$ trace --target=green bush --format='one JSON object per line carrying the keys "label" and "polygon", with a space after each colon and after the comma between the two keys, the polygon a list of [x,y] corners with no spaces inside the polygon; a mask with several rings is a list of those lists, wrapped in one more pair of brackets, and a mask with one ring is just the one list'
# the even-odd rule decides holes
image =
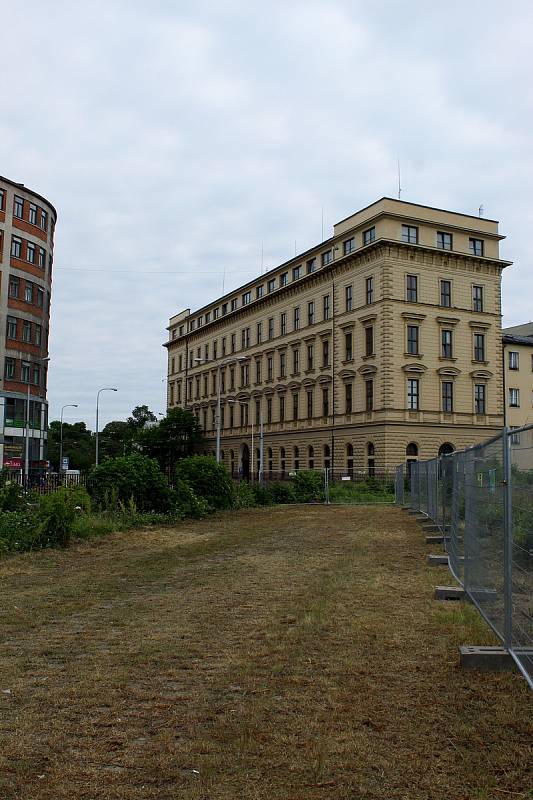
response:
{"label": "green bush", "polygon": [[269,485],[269,491],[273,504],[284,504],[295,503],[296,499],[293,484],[282,482],[276,482]]}
{"label": "green bush", "polygon": [[235,490],[229,474],[225,467],[217,462],[215,458],[206,456],[195,456],[182,460],[178,465],[176,471],[176,479],[184,481],[190,485],[197,497],[203,498],[208,504],[211,509],[228,509],[234,506],[235,500]]}
{"label": "green bush", "polygon": [[38,536],[38,531],[37,522],[33,515],[27,511],[25,512],[16,512],[6,511],[0,513],[0,552],[17,551],[24,551],[32,549]]}
{"label": "green bush", "polygon": [[235,488],[235,508],[247,508],[254,507],[258,504],[257,501],[254,489],[250,484],[245,481],[241,481]]}
{"label": "green bush", "polygon": [[62,488],[50,494],[43,495],[40,499],[36,514],[38,526],[38,534],[34,543],[40,547],[50,547],[54,546],[67,547],[71,537],[77,512],[73,495],[68,489]]}
{"label": "green bush", "polygon": [[324,498],[324,477],[322,473],[310,470],[298,471],[292,480],[293,489],[296,502],[323,502]]}
{"label": "green bush", "polygon": [[273,503],[271,492],[269,491],[268,487],[259,485],[260,484],[254,484],[252,488],[255,498],[255,505],[261,506],[265,506],[272,505]]}
{"label": "green bush", "polygon": [[186,481],[182,479],[177,479],[175,485],[173,492],[173,504],[176,511],[183,517],[197,519],[207,516],[209,510],[207,502],[202,497],[198,497],[190,484]]}
{"label": "green bush", "polygon": [[165,477],[160,471],[157,461],[140,454],[133,454],[128,456],[108,459],[90,472],[88,487],[93,500],[97,507],[103,508],[109,505],[109,498],[112,497],[126,504],[132,497],[139,510],[144,511],[166,512],[170,510],[172,505],[172,496]]}
{"label": "green bush", "polygon": [[17,482],[2,481],[0,487],[0,511],[16,511],[23,510],[25,504],[22,487]]}

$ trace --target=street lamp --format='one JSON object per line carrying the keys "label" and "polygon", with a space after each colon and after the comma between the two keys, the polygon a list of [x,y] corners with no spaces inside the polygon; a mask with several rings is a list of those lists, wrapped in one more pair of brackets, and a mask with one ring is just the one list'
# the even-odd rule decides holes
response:
{"label": "street lamp", "polygon": [[60,447],[59,470],[60,474],[63,470],[63,465],[62,467],[63,461],[63,412],[65,408],[72,407],[78,407],[78,404],[64,404],[61,409],[60,435]]}
{"label": "street lamp", "polygon": [[99,397],[101,392],[106,391],[110,391],[117,392],[119,389],[112,387],[104,387],[99,389],[97,393],[96,410],[96,420],[95,443],[95,465],[98,466],[99,460]]}
{"label": "street lamp", "polygon": [[[27,399],[26,410],[26,426],[25,449],[25,463],[24,470],[25,484],[27,489],[29,482],[29,454],[30,448],[29,444],[30,440],[30,401],[31,375],[28,375]],[[50,357],[38,357],[33,360],[37,362],[45,363],[50,361]]]}
{"label": "street lamp", "polygon": [[[217,363],[217,394],[216,417],[216,461],[220,463],[221,443],[221,368],[233,363],[248,361],[250,357],[244,357],[231,358]],[[198,363],[206,363],[203,358],[195,358],[194,361]]]}

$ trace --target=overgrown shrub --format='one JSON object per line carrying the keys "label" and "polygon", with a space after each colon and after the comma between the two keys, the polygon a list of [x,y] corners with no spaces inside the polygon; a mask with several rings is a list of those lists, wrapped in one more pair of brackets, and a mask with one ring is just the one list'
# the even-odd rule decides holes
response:
{"label": "overgrown shrub", "polygon": [[70,540],[77,513],[75,495],[65,488],[61,488],[53,493],[41,497],[36,511],[37,525],[37,535],[34,546],[47,547],[55,546],[66,547]]}
{"label": "overgrown shrub", "polygon": [[38,536],[37,522],[32,513],[26,512],[16,512],[6,511],[0,513],[0,552],[17,551],[24,551],[32,549]]}
{"label": "overgrown shrub", "polygon": [[287,504],[296,502],[294,489],[292,484],[283,482],[275,482],[269,485],[269,489],[270,495],[274,504]]}
{"label": "overgrown shrub", "polygon": [[25,503],[22,489],[20,485],[15,482],[2,481],[0,485],[0,511],[17,511],[21,510],[25,507]]}
{"label": "overgrown shrub", "polygon": [[190,484],[186,481],[182,479],[177,479],[175,485],[173,492],[173,502],[175,510],[183,517],[188,518],[199,519],[207,516],[209,510],[207,502],[201,497],[198,497]]}
{"label": "overgrown shrub", "polygon": [[172,505],[172,496],[165,477],[160,471],[157,461],[140,454],[133,454],[128,456],[108,459],[91,471],[88,483],[89,491],[95,504],[100,508],[104,508],[112,496],[123,503],[127,503],[132,497],[140,511],[153,511],[163,513],[169,511]]}
{"label": "overgrown shrub", "polygon": [[292,480],[294,495],[296,502],[322,502],[324,499],[324,478],[323,474],[312,470],[298,471]]}
{"label": "overgrown shrub", "polygon": [[265,506],[272,505],[273,503],[272,497],[268,487],[259,485],[260,484],[254,484],[252,488],[254,494],[255,500],[255,505],[261,506]]}
{"label": "overgrown shrub", "polygon": [[239,509],[242,508],[249,508],[258,505],[256,495],[253,487],[248,483],[242,480],[235,488],[235,507]]}
{"label": "overgrown shrub", "polygon": [[211,509],[228,509],[234,506],[235,500],[235,490],[229,474],[223,464],[217,463],[216,458],[205,456],[195,456],[182,460],[178,465],[176,471],[176,479],[184,481],[190,485],[197,497],[203,498],[208,504]]}

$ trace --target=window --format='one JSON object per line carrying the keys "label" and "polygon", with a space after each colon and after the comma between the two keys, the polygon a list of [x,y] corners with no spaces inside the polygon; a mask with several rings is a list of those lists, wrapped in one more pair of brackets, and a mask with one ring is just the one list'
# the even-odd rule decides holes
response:
{"label": "window", "polygon": [[419,355],[419,326],[415,325],[407,325],[407,350],[408,354],[415,355]]}
{"label": "window", "polygon": [[249,348],[251,340],[250,327],[246,327],[246,328],[242,330],[241,338],[242,346],[243,349]]}
{"label": "window", "polygon": [[284,336],[287,332],[287,314],[286,312],[282,312],[280,316],[280,334]]}
{"label": "window", "polygon": [[15,359],[11,358],[5,358],[5,379],[14,379],[15,375]]}
{"label": "window", "polygon": [[289,273],[285,272],[280,275],[279,281],[280,283],[280,287],[285,287],[288,283],[288,274]]}
{"label": "window", "polygon": [[224,394],[226,390],[226,372],[225,368],[220,370],[220,388],[221,394]]}
{"label": "window", "polygon": [[33,303],[33,285],[30,281],[26,281],[25,286],[24,297],[25,301],[29,303]]}
{"label": "window", "polygon": [[375,241],[376,231],[374,226],[363,232],[363,245],[368,245]]}
{"label": "window", "polygon": [[329,367],[329,339],[324,339],[322,345],[322,367]]}
{"label": "window", "polygon": [[210,344],[206,343],[204,349],[204,360],[207,361],[209,360],[209,345]]}
{"label": "window", "polygon": [[374,294],[374,281],[373,277],[367,277],[366,280],[366,304],[373,304]]}
{"label": "window", "polygon": [[30,381],[30,363],[26,362],[22,362],[21,367],[21,381],[25,383],[29,383]]}
{"label": "window", "polygon": [[308,317],[307,321],[308,325],[312,325],[314,323],[315,305],[314,301],[310,301],[309,303],[308,301],[307,317]]}
{"label": "window", "polygon": [[9,282],[9,296],[15,298],[19,298],[20,284],[20,280],[18,276],[10,275]]}
{"label": "window", "polygon": [[47,212],[42,209],[41,208],[40,221],[40,226],[42,230],[46,230],[47,226],[47,221],[48,217]]}
{"label": "window", "polygon": [[300,369],[299,368],[299,349],[294,349],[293,352],[293,371],[294,375],[299,374]]}
{"label": "window", "polygon": [[41,377],[41,369],[40,365],[34,363],[33,368],[33,381],[32,381],[34,385],[38,386],[40,385]]}
{"label": "window", "polygon": [[299,418],[299,394],[295,392],[292,396],[292,400],[293,408],[292,412],[293,420],[298,420]]}
{"label": "window", "polygon": [[208,392],[208,375],[206,374],[204,375],[203,376],[203,397],[207,396]]}
{"label": "window", "polygon": [[275,291],[276,285],[275,279],[270,279],[267,283],[267,293],[271,293]]}
{"label": "window", "polygon": [[226,337],[223,337],[221,343],[221,348],[222,356],[225,356],[226,354]]}
{"label": "window", "polygon": [[267,423],[272,423],[272,398],[268,396],[267,401]]}
{"label": "window", "polygon": [[307,394],[307,417],[308,419],[312,419],[313,415],[313,392],[312,390],[308,390],[306,394]]}
{"label": "window", "polygon": [[373,380],[365,380],[365,407],[367,412],[373,410]]}
{"label": "window", "polygon": [[26,259],[29,263],[34,264],[35,262],[35,255],[36,249],[34,244],[29,242],[27,243],[26,254]]}
{"label": "window", "polygon": [[311,470],[315,469],[314,468],[314,450],[313,446],[309,446],[308,449],[308,468]]}
{"label": "window", "polygon": [[484,255],[484,241],[480,239],[476,238],[469,238],[469,249],[472,254],[476,256],[480,256],[480,257]]}
{"label": "window", "polygon": [[235,368],[231,366],[230,371],[230,391],[234,391],[235,387]]}
{"label": "window", "polygon": [[330,314],[330,295],[328,294],[323,297],[323,320],[325,321],[329,320]]}
{"label": "window", "polygon": [[218,352],[218,342],[216,339],[213,343],[213,360],[217,360]]}
{"label": "window", "polygon": [[236,335],[237,334],[233,333],[231,335],[231,353],[235,353],[236,351]]}
{"label": "window", "polygon": [[7,338],[12,339],[17,339],[17,319],[13,317],[7,316]]}
{"label": "window", "polygon": [[520,407],[520,397],[518,388],[509,388],[509,403],[510,407]]}
{"label": "window", "polygon": [[190,330],[192,331],[194,330],[196,326],[196,322],[195,320],[191,320],[190,323]]}
{"label": "window", "polygon": [[451,281],[447,280],[440,280],[440,305],[443,307],[451,307]]}
{"label": "window", "polygon": [[302,268],[300,264],[299,266],[293,268],[292,273],[292,281],[297,280],[301,278],[301,272]]}
{"label": "window", "polygon": [[366,326],[365,329],[365,353],[366,357],[374,355],[374,326]]}
{"label": "window", "polygon": [[483,286],[475,285],[472,288],[472,307],[474,311],[481,312],[484,310]]}
{"label": "window", "polygon": [[22,219],[23,217],[24,202],[23,198],[15,195],[14,200],[13,215],[18,218]]}
{"label": "window", "polygon": [[249,366],[248,364],[244,364],[242,365],[241,366],[241,387],[244,387],[249,385]]}
{"label": "window", "polygon": [[353,394],[353,387],[352,383],[346,383],[345,386],[345,412],[348,414],[352,412]]}
{"label": "window", "polygon": [[443,329],[441,333],[441,356],[444,358],[453,358],[453,349],[452,330],[447,329]]}
{"label": "window", "polygon": [[41,325],[35,324],[35,326],[34,343],[38,346],[40,346],[42,342],[42,329]]}
{"label": "window", "polygon": [[326,417],[329,416],[329,387],[323,387],[322,392],[322,416]]}
{"label": "window", "polygon": [[3,211],[5,208],[5,191],[2,189],[0,189],[0,211]]}
{"label": "window", "polygon": [[267,360],[267,380],[272,382],[273,378],[273,357],[268,355]]}
{"label": "window", "polygon": [[293,313],[293,329],[296,331],[300,329],[300,307],[295,307]]}
{"label": "window", "polygon": [[438,231],[437,234],[437,248],[445,250],[452,250],[453,239],[452,238],[452,234]]}
{"label": "window", "polygon": [[352,332],[346,332],[345,335],[345,360],[350,362],[353,358],[353,337]]}
{"label": "window", "polygon": [[316,258],[311,258],[313,259],[309,259],[306,263],[306,268],[307,274],[310,274],[314,272],[316,268]]}
{"label": "window", "polygon": [[509,351],[508,355],[509,359],[509,370],[519,370],[519,352],[515,351]]}
{"label": "window", "polygon": [[[510,437],[510,443],[513,445],[520,445],[520,433],[512,433]],[[510,426],[511,430],[513,430],[517,428],[519,426]]]}
{"label": "window", "polygon": [[261,383],[262,377],[262,364],[261,360],[257,360],[255,363],[256,371],[256,383]]}
{"label": "window", "polygon": [[203,315],[200,315],[197,323],[199,328],[200,327],[203,325]]}
{"label": "window", "polygon": [[325,445],[324,448],[324,465],[325,469],[330,469],[331,465],[330,454],[330,449],[329,445]]}
{"label": "window", "polygon": [[453,382],[449,381],[443,381],[441,387],[442,407],[442,411],[446,413],[453,413]]}
{"label": "window", "polygon": [[345,299],[346,311],[352,311],[353,305],[353,289],[352,285],[350,285],[345,287]]}
{"label": "window", "polygon": [[231,311],[235,311],[237,308],[237,302],[238,304],[237,298],[233,298],[231,301]]}
{"label": "window", "polygon": [[228,304],[227,302],[222,304],[222,314],[223,316],[227,314],[228,310]]}
{"label": "window", "polygon": [[474,396],[475,414],[486,414],[486,388],[485,384],[475,384],[474,389]]}
{"label": "window", "polygon": [[279,421],[284,423],[285,419],[285,396],[280,394],[279,399]]}
{"label": "window", "polygon": [[344,255],[346,255],[354,251],[355,247],[355,238],[353,237],[343,242],[343,251]]}
{"label": "window", "polygon": [[268,321],[268,340],[272,340],[274,337],[274,318],[269,318]]}
{"label": "window", "polygon": [[206,324],[211,322],[211,313],[209,310],[205,315],[205,320]]}
{"label": "window", "polygon": [[480,362],[485,362],[485,334],[474,334],[474,360]]}
{"label": "window", "polygon": [[354,450],[352,444],[348,444],[346,449],[347,461],[347,471],[350,476],[353,476],[354,464]]}
{"label": "window", "polygon": [[217,320],[219,316],[219,309],[218,307],[213,309],[213,320]]}
{"label": "window", "polygon": [[418,228],[414,226],[402,225],[402,241],[407,243],[416,244],[418,243]]}
{"label": "window", "polygon": [[409,302],[417,302],[418,298],[418,279],[416,275],[406,275],[406,300]]}
{"label": "window", "polygon": [[261,417],[261,401],[256,399],[255,404],[255,425],[258,426],[260,425]]}
{"label": "window", "polygon": [[407,406],[409,410],[418,410],[419,406],[419,379],[407,379]]}
{"label": "window", "polygon": [[251,301],[251,291],[248,291],[242,294],[242,304],[243,306],[249,304]]}
{"label": "window", "polygon": [[313,370],[314,364],[314,345],[311,343],[307,345],[307,370]]}
{"label": "window", "polygon": [[32,339],[31,334],[31,322],[27,321],[24,321],[23,324],[22,337],[22,341],[26,343],[30,343]]}
{"label": "window", "polygon": [[256,326],[256,343],[259,344],[262,342],[262,322],[258,322]]}
{"label": "window", "polygon": [[286,376],[286,354],[287,353],[283,352],[279,354],[280,368],[280,378],[285,378]]}
{"label": "window", "polygon": [[263,297],[264,293],[264,286],[263,284],[261,285],[256,287],[256,299],[259,299]]}
{"label": "window", "polygon": [[19,259],[21,258],[22,244],[22,239],[16,236],[12,236],[11,249],[11,256]]}
{"label": "window", "polygon": [[332,251],[331,249],[324,252],[321,257],[322,266],[325,266],[332,262]]}

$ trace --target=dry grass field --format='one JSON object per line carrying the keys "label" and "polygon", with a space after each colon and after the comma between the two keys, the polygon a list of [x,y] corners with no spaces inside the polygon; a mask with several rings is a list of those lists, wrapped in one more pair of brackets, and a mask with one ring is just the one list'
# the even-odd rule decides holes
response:
{"label": "dry grass field", "polygon": [[491,636],[470,606],[438,603],[431,598],[434,585],[449,580],[445,568],[427,568],[422,534],[415,523],[398,509],[312,506],[240,511],[169,529],[119,534],[75,545],[69,550],[20,555],[0,561],[0,800],[316,800],[486,800],[533,797],[533,696],[519,674],[482,675],[459,670],[457,648],[460,643],[491,643]]}

